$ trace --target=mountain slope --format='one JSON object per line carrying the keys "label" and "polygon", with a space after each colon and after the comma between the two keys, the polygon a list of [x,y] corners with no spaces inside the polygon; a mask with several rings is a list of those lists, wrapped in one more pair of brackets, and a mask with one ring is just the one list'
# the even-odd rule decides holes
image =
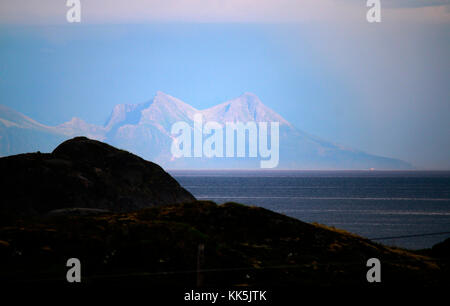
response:
{"label": "mountain slope", "polygon": [[58,132],[71,137],[76,136],[81,134],[87,137],[95,139],[102,140],[105,138],[105,134],[106,130],[104,127],[100,127],[93,124],[90,124],[79,118],[74,117],[70,121],[57,126],[55,128]]}
{"label": "mountain slope", "polygon": [[37,151],[49,152],[61,142],[68,137],[53,127],[46,126],[37,122],[30,118],[7,107],[0,105],[0,157],[28,152]]}

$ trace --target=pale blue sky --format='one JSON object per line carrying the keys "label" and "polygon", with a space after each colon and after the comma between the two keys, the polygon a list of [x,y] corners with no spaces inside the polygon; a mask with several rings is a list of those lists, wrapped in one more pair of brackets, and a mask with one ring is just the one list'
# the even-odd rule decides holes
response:
{"label": "pale blue sky", "polygon": [[381,24],[369,24],[362,18],[343,22],[303,21],[299,23],[279,24],[264,22],[176,22],[169,20],[139,24],[122,23],[114,25],[108,22],[72,24],[65,23],[26,25],[16,22],[0,26],[0,102],[45,124],[56,125],[77,116],[91,123],[103,124],[115,104],[122,103],[138,103],[150,100],[158,89],[179,98],[199,109],[206,108],[235,97],[245,92],[254,92],[265,103],[299,128],[314,135],[372,153],[406,160],[421,168],[450,169],[450,61],[450,28],[448,22],[431,22],[385,18]]}

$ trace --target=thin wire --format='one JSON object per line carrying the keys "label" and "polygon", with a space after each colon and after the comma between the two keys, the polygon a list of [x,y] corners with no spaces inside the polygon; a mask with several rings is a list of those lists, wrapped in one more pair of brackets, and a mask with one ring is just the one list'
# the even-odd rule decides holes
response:
{"label": "thin wire", "polygon": [[450,234],[450,232],[434,232],[436,233],[432,233],[416,234],[412,235],[394,236],[382,237],[370,238],[367,239],[371,240],[384,240],[402,238],[410,238],[415,237],[430,236],[435,235]]}

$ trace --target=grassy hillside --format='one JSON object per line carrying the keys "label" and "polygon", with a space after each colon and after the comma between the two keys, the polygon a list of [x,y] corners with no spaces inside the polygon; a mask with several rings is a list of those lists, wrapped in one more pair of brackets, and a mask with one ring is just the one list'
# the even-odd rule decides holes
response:
{"label": "grassy hillside", "polygon": [[98,284],[141,285],[172,285],[195,286],[198,278],[198,263],[199,245],[204,245],[200,277],[204,286],[259,285],[343,285],[367,286],[366,275],[368,268],[365,264],[369,258],[376,257],[382,262],[382,286],[410,284],[430,286],[448,284],[446,278],[449,274],[445,261],[399,249],[390,248],[346,232],[319,225],[310,224],[258,207],[251,207],[233,203],[218,205],[212,202],[199,201],[192,203],[155,207],[127,213],[101,213],[85,216],[63,215],[22,219],[0,227],[0,282],[27,284],[65,283],[66,259],[73,257],[81,259],[83,284],[94,286]]}

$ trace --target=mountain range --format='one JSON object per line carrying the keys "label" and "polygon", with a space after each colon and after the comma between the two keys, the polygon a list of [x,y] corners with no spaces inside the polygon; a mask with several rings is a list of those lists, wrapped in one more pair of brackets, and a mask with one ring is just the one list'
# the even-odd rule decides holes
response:
{"label": "mountain range", "polygon": [[171,133],[171,128],[174,123],[184,121],[193,126],[194,114],[202,114],[204,122],[213,121],[223,125],[227,122],[279,122],[279,163],[277,169],[316,169],[320,170],[357,169],[397,170],[413,169],[412,165],[401,160],[373,155],[324,140],[301,131],[277,113],[263,104],[257,96],[251,93],[246,93],[236,98],[204,110],[199,110],[180,100],[162,92],[157,92],[153,99],[139,104],[117,104],[103,126],[89,124],[78,117],[57,126],[47,126],[7,107],[0,105],[0,156],[5,156],[33,151],[50,152],[61,142],[76,136],[83,136],[102,141],[157,163],[167,169],[255,169],[260,167],[259,158],[240,157],[230,158],[208,157],[194,158],[174,158],[170,150],[174,137]]}

